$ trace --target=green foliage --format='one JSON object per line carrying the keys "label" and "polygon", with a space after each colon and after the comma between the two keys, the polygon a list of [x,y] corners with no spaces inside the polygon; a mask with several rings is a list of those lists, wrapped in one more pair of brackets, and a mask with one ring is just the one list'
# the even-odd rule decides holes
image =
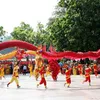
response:
{"label": "green foliage", "polygon": [[24,22],[21,22],[20,26],[14,28],[14,30],[11,34],[14,39],[16,39],[28,42],[33,43],[32,37],[33,38],[34,37],[34,33],[32,27],[31,28],[29,24],[25,24]]}
{"label": "green foliage", "polygon": [[48,48],[50,45],[50,44],[54,46],[59,51],[71,50],[74,51],[83,51],[96,50],[100,49],[100,43],[99,45],[100,37],[100,0],[60,0],[57,5],[54,13],[52,17],[50,18],[48,23],[47,24],[47,28],[45,29],[43,24],[39,23],[37,25],[37,32],[33,31],[33,29],[29,24],[25,24],[23,21],[20,25],[20,26],[14,28],[14,30],[11,34],[14,39],[16,39],[26,41],[34,44],[35,45],[41,45],[39,44],[47,45]]}
{"label": "green foliage", "polygon": [[99,45],[100,37],[100,0],[60,0],[58,4],[58,6],[64,9],[65,9],[66,12],[61,15],[63,16],[58,17],[59,13],[55,13],[58,15],[56,15],[50,20],[49,21],[48,25],[48,29],[51,35],[51,39],[53,43],[53,44],[59,51],[64,50],[81,51],[83,51],[96,50],[100,48],[100,43]]}
{"label": "green foliage", "polygon": [[6,32],[3,28],[3,26],[0,26],[0,36],[4,36]]}
{"label": "green foliage", "polygon": [[37,25],[37,31],[36,32],[32,30],[34,29],[28,24],[25,24],[23,21],[20,25],[20,26],[14,28],[13,32],[11,34],[14,40],[15,39],[25,41],[33,44],[37,46],[41,44],[46,44],[48,41],[48,35],[49,37],[48,33],[44,28],[43,24],[39,23]]}
{"label": "green foliage", "polygon": [[2,42],[4,38],[6,32],[3,27],[4,26],[0,26],[0,42]]}
{"label": "green foliage", "polygon": [[44,28],[44,25],[39,22],[37,25],[37,30],[35,34],[35,40],[36,44],[41,45],[39,44],[46,45],[48,46],[49,44],[49,35],[48,31]]}

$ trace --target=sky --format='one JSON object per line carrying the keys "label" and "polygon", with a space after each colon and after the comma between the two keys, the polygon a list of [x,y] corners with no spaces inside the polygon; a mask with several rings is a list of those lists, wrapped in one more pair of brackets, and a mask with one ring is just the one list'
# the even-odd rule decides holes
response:
{"label": "sky", "polygon": [[40,22],[45,25],[46,25],[46,22],[47,24],[49,18],[51,17],[54,10],[55,10],[55,6],[57,5],[58,0],[0,0],[0,26],[3,26],[5,31],[8,31],[6,32],[11,33],[13,30],[13,28],[19,26],[21,22],[25,22],[26,24],[30,24],[32,28],[33,27],[35,29],[36,29],[37,23]]}

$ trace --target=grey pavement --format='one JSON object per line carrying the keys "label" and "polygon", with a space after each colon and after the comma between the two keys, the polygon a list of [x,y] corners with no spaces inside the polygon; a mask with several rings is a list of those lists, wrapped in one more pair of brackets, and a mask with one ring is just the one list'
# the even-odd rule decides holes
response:
{"label": "grey pavement", "polygon": [[100,100],[100,78],[97,78],[93,75],[91,75],[91,78],[92,82],[90,87],[88,84],[88,83],[81,84],[85,77],[77,75],[76,76],[72,75],[71,77],[72,81],[70,88],[67,88],[67,86],[64,87],[65,79],[65,75],[63,75],[59,74],[57,83],[56,81],[55,83],[50,76],[46,77],[47,83],[47,89],[44,88],[44,85],[41,85],[37,88],[36,86],[40,79],[40,77],[38,81],[36,81],[34,77],[29,77],[29,74],[25,75],[27,76],[20,75],[19,80],[19,81],[21,88],[17,89],[16,86],[15,82],[14,82],[7,87],[6,84],[10,81],[11,77],[11,75],[7,75],[5,79],[1,80],[0,81],[0,100]]}

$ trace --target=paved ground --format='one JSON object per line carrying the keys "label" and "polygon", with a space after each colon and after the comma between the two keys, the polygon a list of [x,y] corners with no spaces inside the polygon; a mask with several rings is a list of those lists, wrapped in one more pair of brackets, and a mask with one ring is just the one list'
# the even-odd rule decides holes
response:
{"label": "paved ground", "polygon": [[22,88],[18,89],[17,90],[15,82],[13,83],[8,87],[6,87],[6,83],[7,84],[9,80],[10,82],[11,77],[10,75],[6,76],[6,79],[0,80],[0,100],[100,100],[100,78],[96,78],[94,77],[96,76],[92,75],[91,74],[92,82],[91,86],[88,86],[88,83],[81,84],[83,83],[81,82],[85,79],[84,78],[83,76],[72,76],[72,83],[70,88],[64,87],[65,77],[64,75],[59,75],[58,77],[58,81],[56,82],[54,82],[50,76],[46,77],[48,89],[45,89],[43,85],[42,85],[37,88],[36,86],[39,81],[35,81],[34,77],[29,78],[29,74],[25,75],[27,76],[20,75],[19,80],[21,87]]}

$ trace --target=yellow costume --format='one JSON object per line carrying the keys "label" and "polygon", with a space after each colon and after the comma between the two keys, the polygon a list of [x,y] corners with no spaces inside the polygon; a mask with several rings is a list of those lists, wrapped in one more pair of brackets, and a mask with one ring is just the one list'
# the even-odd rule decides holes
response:
{"label": "yellow costume", "polygon": [[0,79],[2,79],[1,67],[0,68]]}
{"label": "yellow costume", "polygon": [[38,80],[39,74],[39,68],[35,68],[34,73],[35,79]]}
{"label": "yellow costume", "polygon": [[7,85],[8,88],[9,84],[13,82],[14,80],[17,86],[17,88],[20,88],[18,80],[19,75],[18,77],[18,71],[19,67],[16,65],[15,67],[14,65],[12,78],[11,80]]}
{"label": "yellow costume", "polygon": [[0,78],[2,79],[3,76],[4,78],[4,67],[3,64],[0,68]]}
{"label": "yellow costume", "polygon": [[49,64],[46,69],[46,76],[50,75],[51,73],[49,69]]}
{"label": "yellow costume", "polygon": [[77,75],[77,70],[75,66],[73,66],[73,75]]}
{"label": "yellow costume", "polygon": [[43,62],[43,60],[41,56],[39,55],[37,55],[35,59],[35,66],[41,69]]}
{"label": "yellow costume", "polygon": [[30,74],[30,78],[33,74],[33,68],[32,64],[29,64],[28,66]]}
{"label": "yellow costume", "polygon": [[43,60],[40,54],[37,54],[36,58],[35,59],[35,64],[34,75],[36,79],[37,80],[39,76],[39,72],[43,64]]}

